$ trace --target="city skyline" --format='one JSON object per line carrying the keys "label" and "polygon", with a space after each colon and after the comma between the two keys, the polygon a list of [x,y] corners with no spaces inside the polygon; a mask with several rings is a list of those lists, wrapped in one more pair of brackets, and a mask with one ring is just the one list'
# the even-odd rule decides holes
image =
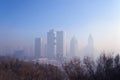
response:
{"label": "city skyline", "polygon": [[[13,56],[21,59],[30,58],[39,59],[46,58],[50,60],[54,60],[61,61],[65,59],[63,58],[71,58],[69,59],[76,57],[76,56],[78,57],[82,57],[87,56],[91,57],[92,54],[93,56],[95,51],[94,44],[94,40],[91,34],[90,34],[88,38],[88,42],[86,46],[81,48],[78,46],[80,46],[79,42],[75,36],[71,37],[70,41],[69,39],[68,41],[64,31],[57,31],[53,29],[50,29],[47,33],[46,31],[47,36],[46,34],[46,39],[45,39],[41,37],[36,37],[34,40],[34,47],[33,45],[31,50],[30,46],[22,47],[15,48],[13,49],[9,49],[9,47],[4,50],[3,51],[1,55],[0,53],[0,55]],[[95,53],[98,54],[98,53],[99,52]]]}
{"label": "city skyline", "polygon": [[[34,53],[33,51],[34,56],[32,56],[36,59],[44,59],[53,60],[62,61],[66,58],[71,59],[77,57],[82,57],[87,56],[93,58],[98,56],[95,55],[99,55],[98,50],[96,53],[96,49],[94,47],[94,40],[91,34],[89,34],[88,41],[87,45],[81,49],[78,47],[80,46],[78,40],[77,42],[77,38],[74,36],[68,41],[64,31],[57,31],[53,29],[51,29],[45,34],[47,34],[46,38],[48,38],[43,40],[45,40],[43,44],[42,38],[43,39],[44,38],[38,37],[40,38],[35,38],[34,49]],[[23,54],[22,52],[21,54]]]}
{"label": "city skyline", "polygon": [[80,45],[79,47],[81,48],[86,46],[87,44],[87,39],[90,33],[94,38],[94,45],[96,49],[100,50],[104,50],[119,51],[120,43],[120,23],[119,25],[120,19],[120,9],[119,11],[120,5],[120,1],[118,0],[95,0],[91,1],[87,0],[88,1],[82,0],[75,0],[77,1],[69,0],[57,0],[59,1],[53,0],[49,1],[43,0],[45,1],[39,0],[34,1],[30,0],[17,0],[8,1],[10,0],[5,1],[1,0],[0,3],[0,17],[1,15],[0,22],[0,47],[2,51],[4,47],[5,48],[7,47],[14,48],[28,46],[33,46],[33,41],[35,37],[42,37],[46,39],[46,32],[51,29],[54,29],[58,31],[62,30],[67,33],[66,34],[68,40],[72,38],[71,37],[75,35],[77,38]]}

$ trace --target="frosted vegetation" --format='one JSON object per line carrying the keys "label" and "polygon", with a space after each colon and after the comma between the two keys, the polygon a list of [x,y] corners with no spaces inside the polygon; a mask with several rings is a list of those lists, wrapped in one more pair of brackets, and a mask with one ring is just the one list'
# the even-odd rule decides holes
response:
{"label": "frosted vegetation", "polygon": [[91,58],[87,57],[86,57],[81,61],[80,59],[76,58],[73,59],[69,61],[66,61],[62,63],[62,67],[59,67],[48,64],[40,64],[32,62],[29,61],[29,62],[22,61],[15,58],[5,57],[0,57],[0,80],[120,80],[120,56],[118,55],[114,55],[116,56],[103,54],[99,56],[97,60],[93,61]]}

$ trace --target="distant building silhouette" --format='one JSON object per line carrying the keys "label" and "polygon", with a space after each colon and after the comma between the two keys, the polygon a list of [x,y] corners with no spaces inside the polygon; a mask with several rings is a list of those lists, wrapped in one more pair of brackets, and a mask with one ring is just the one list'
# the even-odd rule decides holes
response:
{"label": "distant building silhouette", "polygon": [[56,36],[55,31],[53,29],[51,30],[47,33],[47,55],[46,55],[48,59],[55,59],[56,51],[56,38],[55,40]]}
{"label": "distant building silhouette", "polygon": [[78,51],[78,43],[75,37],[73,37],[70,41],[70,58],[71,58],[75,57]]}
{"label": "distant building silhouette", "polygon": [[65,44],[64,41],[64,32],[62,31],[57,31],[56,36],[56,56],[58,60],[62,60],[63,59],[64,49],[65,49],[64,44]]}
{"label": "distant building silhouette", "polygon": [[43,49],[42,47],[43,51],[43,57],[46,58],[47,56],[47,44],[45,42],[43,45]]}
{"label": "distant building silhouette", "polygon": [[36,38],[35,41],[35,58],[40,58],[41,56],[41,51],[42,45],[41,38]]}
{"label": "distant building silhouette", "polygon": [[90,34],[88,38],[88,43],[85,49],[85,56],[92,57],[93,59],[94,55],[94,41],[92,35]]}
{"label": "distant building silhouette", "polygon": [[88,38],[88,47],[90,48],[94,48],[94,43],[92,35],[90,34]]}

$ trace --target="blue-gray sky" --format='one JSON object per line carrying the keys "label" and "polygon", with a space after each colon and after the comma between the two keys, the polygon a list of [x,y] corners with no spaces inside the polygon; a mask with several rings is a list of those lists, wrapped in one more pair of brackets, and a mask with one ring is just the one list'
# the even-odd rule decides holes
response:
{"label": "blue-gray sky", "polygon": [[120,0],[0,0],[0,44],[3,45],[15,45],[32,44],[35,37],[42,36],[40,37],[45,37],[46,33],[48,30],[53,28],[56,30],[64,30],[68,36],[76,35],[80,43],[80,45],[87,44],[87,38],[90,32],[94,38],[96,48],[102,48],[102,49],[106,48],[113,49],[111,48],[118,49],[119,49],[120,45],[120,22]]}

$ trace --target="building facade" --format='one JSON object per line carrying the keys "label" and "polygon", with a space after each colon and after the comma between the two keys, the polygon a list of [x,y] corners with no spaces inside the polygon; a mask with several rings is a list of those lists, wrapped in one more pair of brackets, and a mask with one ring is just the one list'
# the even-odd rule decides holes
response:
{"label": "building facade", "polygon": [[70,44],[70,58],[71,58],[75,57],[78,52],[78,43],[76,38],[74,36],[72,39],[71,37]]}
{"label": "building facade", "polygon": [[35,41],[35,58],[40,58],[41,56],[41,54],[42,42],[41,38],[36,38]]}
{"label": "building facade", "polygon": [[49,59],[55,59],[56,51],[56,34],[54,30],[53,29],[48,32],[47,33],[47,53],[46,57]]}
{"label": "building facade", "polygon": [[58,60],[62,60],[63,59],[63,55],[65,50],[63,49],[65,49],[64,44],[65,44],[64,39],[64,32],[62,31],[57,31],[56,34],[56,56]]}

